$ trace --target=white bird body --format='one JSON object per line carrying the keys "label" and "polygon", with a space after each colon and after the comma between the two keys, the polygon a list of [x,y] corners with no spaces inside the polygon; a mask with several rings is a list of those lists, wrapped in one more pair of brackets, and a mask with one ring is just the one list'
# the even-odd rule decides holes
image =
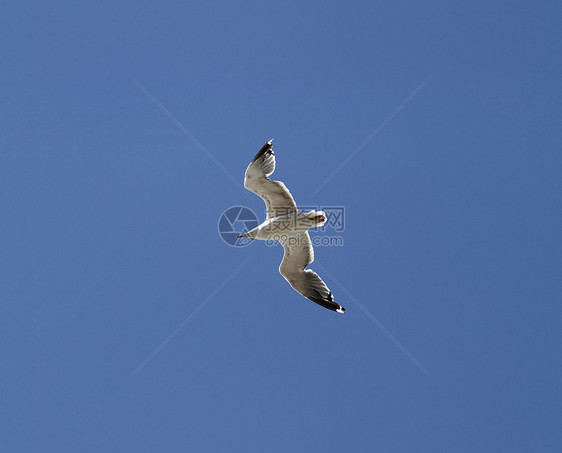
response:
{"label": "white bird body", "polygon": [[260,150],[249,165],[245,174],[244,186],[262,198],[266,205],[267,219],[257,227],[240,236],[258,240],[277,240],[284,246],[284,256],[279,269],[281,274],[297,292],[320,305],[338,313],[344,313],[345,309],[333,300],[333,295],[321,278],[313,271],[305,268],[314,261],[314,253],[308,230],[325,224],[327,215],[322,211],[310,211],[306,213],[299,213],[295,202],[290,192],[281,181],[272,181],[267,177],[275,171],[275,160],[271,139]]}
{"label": "white bird body", "polygon": [[298,236],[312,228],[323,226],[327,220],[324,211],[313,211],[306,213],[302,213],[296,212],[266,219],[262,224],[247,232],[244,236],[256,240],[273,240],[282,241],[286,238]]}

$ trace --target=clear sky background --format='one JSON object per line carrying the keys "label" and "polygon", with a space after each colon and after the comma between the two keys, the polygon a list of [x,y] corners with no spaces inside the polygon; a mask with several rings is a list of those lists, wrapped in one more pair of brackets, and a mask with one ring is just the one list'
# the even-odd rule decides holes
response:
{"label": "clear sky background", "polygon": [[[5,2],[2,7],[0,86],[0,254],[1,450],[16,452],[222,452],[436,452],[561,452],[561,245],[562,43],[560,2],[485,1],[207,2],[54,2]],[[324,309],[295,293],[277,272],[283,251],[257,242],[246,248],[230,248],[217,235],[218,216],[229,206],[244,204],[265,218],[262,200],[235,184],[137,85],[138,80],[240,183],[249,160],[268,139],[276,137],[277,177],[285,182],[301,205],[346,206],[345,247],[317,247],[315,268],[348,312],[342,316]],[[311,192],[425,80],[426,84],[323,189],[313,196]],[[132,372],[247,258],[245,266],[137,374]],[[318,265],[324,266],[431,374],[426,376]]]}

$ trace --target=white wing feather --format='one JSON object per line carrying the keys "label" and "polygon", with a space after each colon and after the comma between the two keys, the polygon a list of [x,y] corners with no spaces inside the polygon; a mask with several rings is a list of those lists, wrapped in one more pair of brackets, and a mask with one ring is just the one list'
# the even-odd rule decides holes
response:
{"label": "white wing feather", "polygon": [[297,211],[297,206],[290,192],[282,182],[278,181],[272,181],[267,177],[275,171],[275,157],[272,148],[271,139],[267,144],[262,147],[246,170],[244,184],[245,188],[253,192],[263,199],[266,205],[267,219],[292,213]]}
{"label": "white wing feather", "polygon": [[346,312],[344,308],[334,301],[332,293],[322,279],[313,271],[305,268],[314,261],[314,250],[308,232],[288,238],[281,242],[284,248],[284,256],[279,269],[280,273],[289,283],[294,289],[305,297],[328,309],[342,313]]}

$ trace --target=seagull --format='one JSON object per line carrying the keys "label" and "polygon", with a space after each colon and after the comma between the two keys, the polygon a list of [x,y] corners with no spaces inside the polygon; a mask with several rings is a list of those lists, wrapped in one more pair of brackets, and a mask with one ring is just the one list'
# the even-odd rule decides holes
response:
{"label": "seagull", "polygon": [[334,301],[332,293],[322,279],[314,271],[305,268],[314,261],[314,252],[308,230],[325,224],[327,215],[322,211],[310,211],[306,213],[298,212],[293,196],[283,182],[270,180],[268,177],[274,172],[276,163],[271,139],[261,148],[247,168],[245,174],[244,187],[257,195],[265,201],[267,218],[262,224],[240,236],[254,240],[278,240],[284,247],[284,256],[279,268],[281,274],[294,289],[305,297],[330,310],[343,314],[346,309]]}

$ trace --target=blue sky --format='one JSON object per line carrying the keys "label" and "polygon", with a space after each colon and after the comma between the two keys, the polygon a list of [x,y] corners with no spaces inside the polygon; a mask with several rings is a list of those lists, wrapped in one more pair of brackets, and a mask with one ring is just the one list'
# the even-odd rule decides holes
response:
{"label": "blue sky", "polygon": [[[6,3],[3,12],[0,82],[0,207],[2,214],[0,281],[1,418],[3,451],[147,451],[388,452],[561,451],[560,242],[562,51],[560,2],[349,2],[52,2]],[[244,205],[265,217],[262,200],[235,184],[137,85],[139,81],[240,183],[249,160],[266,141],[275,136],[276,178],[285,181],[300,205],[345,206],[344,247],[317,247],[314,268],[348,312],[341,317],[296,294],[277,272],[283,250],[259,243],[243,248],[228,247],[217,234],[218,217],[229,206]],[[312,191],[425,80],[423,88],[314,196]],[[244,266],[137,374],[133,371],[244,262]],[[320,264],[430,372],[428,377],[375,325]]]}

